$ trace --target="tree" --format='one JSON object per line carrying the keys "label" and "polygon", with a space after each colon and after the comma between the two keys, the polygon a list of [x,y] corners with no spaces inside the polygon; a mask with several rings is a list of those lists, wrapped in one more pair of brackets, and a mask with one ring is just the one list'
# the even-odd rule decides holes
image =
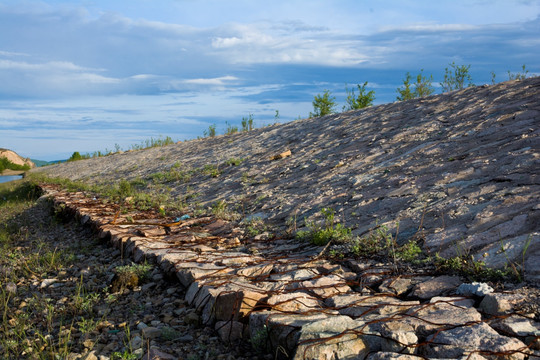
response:
{"label": "tree", "polygon": [[84,157],[77,151],[75,151],[67,161],[73,161],[82,160]]}
{"label": "tree", "polygon": [[411,81],[411,76],[409,72],[406,72],[406,77],[403,81],[403,88],[398,88],[397,91],[400,95],[398,95],[397,100],[399,101],[403,101],[412,99],[415,97],[413,91],[411,91],[411,86],[410,79]]}
{"label": "tree", "polygon": [[366,92],[366,87],[368,83],[367,81],[362,85],[358,84],[357,87],[359,92],[357,97],[354,88],[350,90],[346,87],[347,98],[346,99],[347,105],[343,106],[343,111],[360,109],[368,107],[373,105],[373,102],[375,98],[375,91],[373,90]]}
{"label": "tree", "polygon": [[326,89],[323,95],[318,94],[314,97],[314,101],[312,103],[314,108],[314,112],[309,114],[310,117],[319,117],[327,115],[333,113],[336,106],[335,97],[330,97],[330,91]]}
{"label": "tree", "polygon": [[449,64],[452,69],[451,71],[448,67],[445,70],[444,80],[440,84],[442,88],[442,93],[447,92],[455,90],[462,90],[465,86],[465,82],[468,81],[467,87],[474,86],[472,79],[469,73],[470,65],[462,65],[458,66],[453,62]]}
{"label": "tree", "polygon": [[417,81],[415,85],[415,97],[421,97],[428,96],[434,93],[434,89],[432,85],[433,79],[433,75],[432,77],[431,73],[429,78],[422,76],[423,70],[422,68],[421,71],[417,76]]}
{"label": "tree", "polygon": [[423,68],[420,72],[416,78],[416,83],[411,83],[412,77],[409,72],[406,73],[406,77],[403,82],[403,86],[397,89],[398,94],[397,99],[399,101],[403,101],[426,96],[430,95],[434,93],[434,89],[432,85],[433,77],[431,74],[428,78],[423,75]]}

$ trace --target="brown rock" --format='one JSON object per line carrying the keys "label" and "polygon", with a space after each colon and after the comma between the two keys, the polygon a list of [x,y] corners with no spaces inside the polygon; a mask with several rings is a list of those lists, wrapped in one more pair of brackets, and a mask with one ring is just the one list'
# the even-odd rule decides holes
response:
{"label": "brown rock", "polygon": [[453,276],[440,276],[430,280],[416,284],[412,291],[411,296],[417,297],[421,299],[429,299],[435,296],[438,296],[444,293],[449,292],[455,289],[462,283],[459,277]]}
{"label": "brown rock", "polygon": [[283,158],[291,156],[292,154],[291,150],[287,150],[279,154],[271,156],[270,159],[271,160],[276,160],[283,159]]}

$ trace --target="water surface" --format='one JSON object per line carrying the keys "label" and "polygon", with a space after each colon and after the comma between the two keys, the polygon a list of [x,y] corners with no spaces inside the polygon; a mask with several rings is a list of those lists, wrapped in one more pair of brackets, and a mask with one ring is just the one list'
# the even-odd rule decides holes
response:
{"label": "water surface", "polygon": [[10,181],[22,179],[22,175],[8,175],[6,176],[0,176],[0,183],[8,182]]}

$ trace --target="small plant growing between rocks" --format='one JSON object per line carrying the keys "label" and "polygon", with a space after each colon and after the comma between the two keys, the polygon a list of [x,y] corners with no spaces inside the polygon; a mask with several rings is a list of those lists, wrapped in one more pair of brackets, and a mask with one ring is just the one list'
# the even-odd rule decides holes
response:
{"label": "small plant growing between rocks", "polygon": [[258,235],[268,230],[268,229],[261,217],[255,217],[245,222],[246,231],[247,235],[253,237]]}
{"label": "small plant growing between rocks", "polygon": [[225,220],[233,220],[238,219],[239,215],[234,211],[230,209],[229,210],[229,206],[227,202],[223,200],[218,200],[220,201],[215,202],[211,209],[212,214],[214,214],[217,218]]}
{"label": "small plant growing between rocks", "polygon": [[266,325],[265,325],[257,331],[256,330],[255,334],[251,337],[250,342],[254,350],[261,354],[265,354],[270,352],[271,348],[269,341],[269,333],[268,329]]}
{"label": "small plant growing between rocks", "polygon": [[237,166],[241,164],[245,159],[241,158],[231,158],[226,161],[225,161],[224,165],[227,166]]}
{"label": "small plant growing between rocks", "polygon": [[219,170],[217,165],[207,164],[209,165],[205,165],[201,170],[202,173],[206,175],[208,175],[214,178],[219,176],[221,173]]}
{"label": "small plant growing between rocks", "polygon": [[330,208],[324,208],[320,210],[324,218],[322,225],[316,222],[310,222],[306,223],[309,230],[305,231],[298,231],[296,234],[296,238],[302,240],[309,241],[318,246],[325,245],[331,241],[338,242],[346,242],[351,240],[351,229],[345,227],[343,224],[335,222],[335,211]]}
{"label": "small plant growing between rocks", "polygon": [[509,70],[508,72],[508,76],[509,80],[525,80],[529,71],[526,68],[526,64],[522,65],[522,72],[512,73]]}
{"label": "small plant growing between rocks", "polygon": [[215,137],[216,135],[216,125],[214,124],[210,125],[209,125],[208,129],[203,131],[204,137]]}
{"label": "small plant growing between rocks", "polygon": [[227,126],[225,131],[225,135],[230,135],[234,134],[238,132],[238,127],[236,126],[231,125],[230,123],[226,122],[226,126]]}
{"label": "small plant growing between rocks", "polygon": [[243,117],[241,122],[242,130],[243,132],[250,131],[254,129],[254,123],[253,114],[250,113],[248,117]]}
{"label": "small plant growing between rocks", "polygon": [[116,274],[112,281],[112,289],[113,293],[119,292],[126,288],[132,288],[137,286],[141,283],[145,281],[149,278],[152,269],[152,265],[145,262],[140,264],[134,264],[122,266],[118,266],[115,270]]}

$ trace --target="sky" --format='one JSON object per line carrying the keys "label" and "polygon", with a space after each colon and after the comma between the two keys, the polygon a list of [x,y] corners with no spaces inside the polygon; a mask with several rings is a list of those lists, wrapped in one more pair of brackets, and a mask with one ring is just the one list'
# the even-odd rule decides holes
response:
{"label": "sky", "polygon": [[530,75],[540,75],[540,0],[160,0],[0,0],[0,147],[14,150],[22,156],[42,160],[66,159],[75,151],[82,153],[120,149],[126,150],[151,138],[170,137],[176,141],[198,138],[214,123],[220,135],[228,125],[239,126],[242,118],[252,115],[257,127],[308,117],[314,96],[328,90],[335,96],[339,111],[345,103],[346,89],[368,81],[367,90],[375,90],[375,104],[394,102],[406,73],[433,75],[433,85],[438,93],[445,69],[451,63],[470,66],[470,73],[476,85],[491,83],[493,71],[496,82],[508,80],[508,71],[518,73],[524,64]]}

